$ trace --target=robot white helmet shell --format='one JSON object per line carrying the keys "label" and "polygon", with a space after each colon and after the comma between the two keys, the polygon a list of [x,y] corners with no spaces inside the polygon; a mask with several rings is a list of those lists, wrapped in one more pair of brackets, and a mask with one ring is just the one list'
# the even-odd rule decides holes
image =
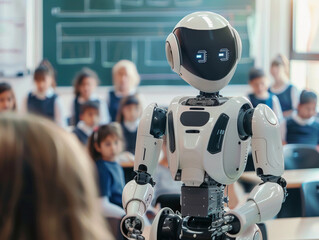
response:
{"label": "robot white helmet shell", "polygon": [[177,23],[174,29],[178,28],[179,27],[184,27],[196,30],[214,30],[226,27],[229,23],[225,18],[220,15],[217,14],[212,12],[204,11],[206,12],[195,12],[190,14],[186,16]]}
{"label": "robot white helmet shell", "polygon": [[218,14],[210,12],[195,12],[184,17],[175,27],[172,33],[167,37],[166,44],[166,53],[167,59],[174,72],[178,73],[184,80],[194,87],[201,91],[210,93],[217,92],[228,84],[234,73],[241,56],[242,45],[239,35],[235,29],[231,27],[227,20]]}

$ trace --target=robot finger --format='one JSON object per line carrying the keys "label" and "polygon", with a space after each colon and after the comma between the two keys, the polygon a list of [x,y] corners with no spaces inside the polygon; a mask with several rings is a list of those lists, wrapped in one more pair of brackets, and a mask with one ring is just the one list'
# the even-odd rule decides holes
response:
{"label": "robot finger", "polygon": [[227,215],[217,220],[212,222],[211,227],[215,228],[218,227],[219,227],[233,221],[234,220],[234,216],[230,215]]}
{"label": "robot finger", "polygon": [[232,225],[228,224],[226,225],[224,225],[220,227],[214,229],[211,235],[211,237],[221,236],[223,234],[232,230]]}
{"label": "robot finger", "polygon": [[129,236],[130,239],[141,240],[145,240],[144,236],[140,235],[142,233],[138,232],[140,233],[130,233]]}

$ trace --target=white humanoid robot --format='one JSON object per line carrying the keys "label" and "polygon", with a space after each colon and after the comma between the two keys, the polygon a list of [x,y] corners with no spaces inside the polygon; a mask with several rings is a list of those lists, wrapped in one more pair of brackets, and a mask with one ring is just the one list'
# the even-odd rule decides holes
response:
{"label": "white humanoid robot", "polygon": [[[284,164],[278,119],[268,106],[261,104],[254,109],[246,97],[225,98],[219,95],[219,91],[229,83],[240,59],[242,47],[239,35],[222,16],[211,12],[195,12],[183,18],[166,39],[166,55],[171,68],[191,85],[201,91],[197,97],[184,96],[173,99],[167,111],[152,104],[145,109],[138,130],[135,160],[135,169],[137,176],[125,186],[123,193],[123,206],[127,214],[121,221],[121,231],[128,239],[144,239],[141,234],[144,227],[143,216],[152,200],[154,183],[152,177],[156,168],[162,144],[162,136],[167,134],[167,148],[170,172],[174,180],[183,182],[181,197],[181,213],[175,213],[169,208],[162,209],[155,218],[151,227],[150,240],[199,239],[203,240],[220,239],[262,239],[259,229],[255,223],[262,222],[275,216],[279,211],[286,196],[286,182],[281,176],[284,170]],[[246,166],[249,144],[252,144],[252,153],[256,173],[263,182],[255,187],[249,195],[246,203],[227,213],[224,208],[225,201],[224,192],[225,186],[234,183],[242,174]]]}

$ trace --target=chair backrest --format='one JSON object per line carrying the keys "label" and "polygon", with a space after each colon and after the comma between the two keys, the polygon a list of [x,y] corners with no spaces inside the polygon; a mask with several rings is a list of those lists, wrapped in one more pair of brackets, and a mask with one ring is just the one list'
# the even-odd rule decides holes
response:
{"label": "chair backrest", "polygon": [[319,168],[319,154],[315,146],[311,145],[303,144],[288,144],[283,147],[283,148],[285,163],[285,169],[298,169],[315,168]]}
{"label": "chair backrest", "polygon": [[301,189],[301,190],[302,213],[303,217],[310,217],[319,216],[319,181],[314,181],[312,182],[306,182],[302,184]]}

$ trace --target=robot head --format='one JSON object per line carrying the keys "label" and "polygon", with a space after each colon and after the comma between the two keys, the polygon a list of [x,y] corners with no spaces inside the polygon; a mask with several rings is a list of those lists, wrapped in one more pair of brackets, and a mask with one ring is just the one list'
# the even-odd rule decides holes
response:
{"label": "robot head", "polygon": [[194,87],[201,91],[210,93],[217,92],[229,83],[236,69],[237,64],[240,60],[242,47],[241,41],[239,35],[235,29],[231,27],[228,21],[220,15],[210,12],[195,12],[184,17],[175,27],[172,33],[169,34],[166,41],[166,56],[169,63],[174,72],[178,73],[184,80]]}

